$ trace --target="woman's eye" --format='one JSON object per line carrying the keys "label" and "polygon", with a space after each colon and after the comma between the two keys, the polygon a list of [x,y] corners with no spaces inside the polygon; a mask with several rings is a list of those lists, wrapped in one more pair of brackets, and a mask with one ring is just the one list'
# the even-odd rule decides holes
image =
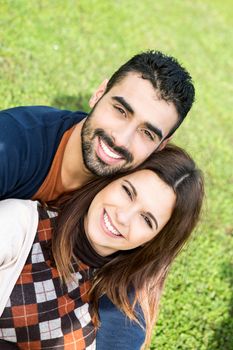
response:
{"label": "woman's eye", "polygon": [[153,226],[152,225],[151,221],[146,215],[142,215],[143,218],[146,224],[152,229]]}
{"label": "woman's eye", "polygon": [[122,187],[131,200],[132,200],[133,197],[131,192],[128,188],[127,186],[123,185],[122,186]]}

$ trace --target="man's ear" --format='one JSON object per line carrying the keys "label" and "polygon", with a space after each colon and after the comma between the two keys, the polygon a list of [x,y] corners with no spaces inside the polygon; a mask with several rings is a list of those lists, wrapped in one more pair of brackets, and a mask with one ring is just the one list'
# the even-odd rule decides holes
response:
{"label": "man's ear", "polygon": [[92,109],[95,105],[103,95],[106,89],[108,81],[108,79],[105,79],[99,86],[92,96],[89,101],[89,105]]}
{"label": "man's ear", "polygon": [[172,136],[168,138],[167,138],[164,140],[162,142],[157,149],[157,151],[160,151],[165,148],[165,147],[168,143],[169,142],[171,141],[172,137]]}

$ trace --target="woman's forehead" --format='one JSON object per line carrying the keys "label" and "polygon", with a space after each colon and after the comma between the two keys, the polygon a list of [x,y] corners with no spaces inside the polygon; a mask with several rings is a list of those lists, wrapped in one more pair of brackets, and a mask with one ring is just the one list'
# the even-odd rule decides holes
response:
{"label": "woman's forehead", "polygon": [[[161,179],[156,173],[151,170],[143,169],[144,170],[139,170],[127,175],[123,177],[123,181],[127,181],[131,183],[135,188],[140,199],[140,200],[145,201],[148,197],[153,199],[157,198],[161,198],[161,203],[167,200],[173,201],[176,196],[172,188]],[[162,202],[162,197],[164,199]]]}

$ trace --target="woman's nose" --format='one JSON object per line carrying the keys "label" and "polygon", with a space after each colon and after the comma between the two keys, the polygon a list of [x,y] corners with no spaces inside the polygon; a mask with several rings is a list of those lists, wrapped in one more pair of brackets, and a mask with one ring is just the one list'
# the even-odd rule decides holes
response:
{"label": "woman's nose", "polygon": [[116,217],[120,225],[128,226],[132,220],[133,218],[133,212],[132,208],[128,207],[126,209],[126,207],[124,208],[118,208],[116,212]]}

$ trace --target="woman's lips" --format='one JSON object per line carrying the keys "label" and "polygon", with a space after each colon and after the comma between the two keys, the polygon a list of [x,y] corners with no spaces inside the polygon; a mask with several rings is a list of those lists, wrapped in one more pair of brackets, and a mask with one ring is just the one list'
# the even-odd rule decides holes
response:
{"label": "woman's lips", "polygon": [[105,233],[112,237],[117,238],[123,237],[123,236],[112,223],[110,218],[108,214],[105,209],[104,209],[101,216],[101,225]]}

